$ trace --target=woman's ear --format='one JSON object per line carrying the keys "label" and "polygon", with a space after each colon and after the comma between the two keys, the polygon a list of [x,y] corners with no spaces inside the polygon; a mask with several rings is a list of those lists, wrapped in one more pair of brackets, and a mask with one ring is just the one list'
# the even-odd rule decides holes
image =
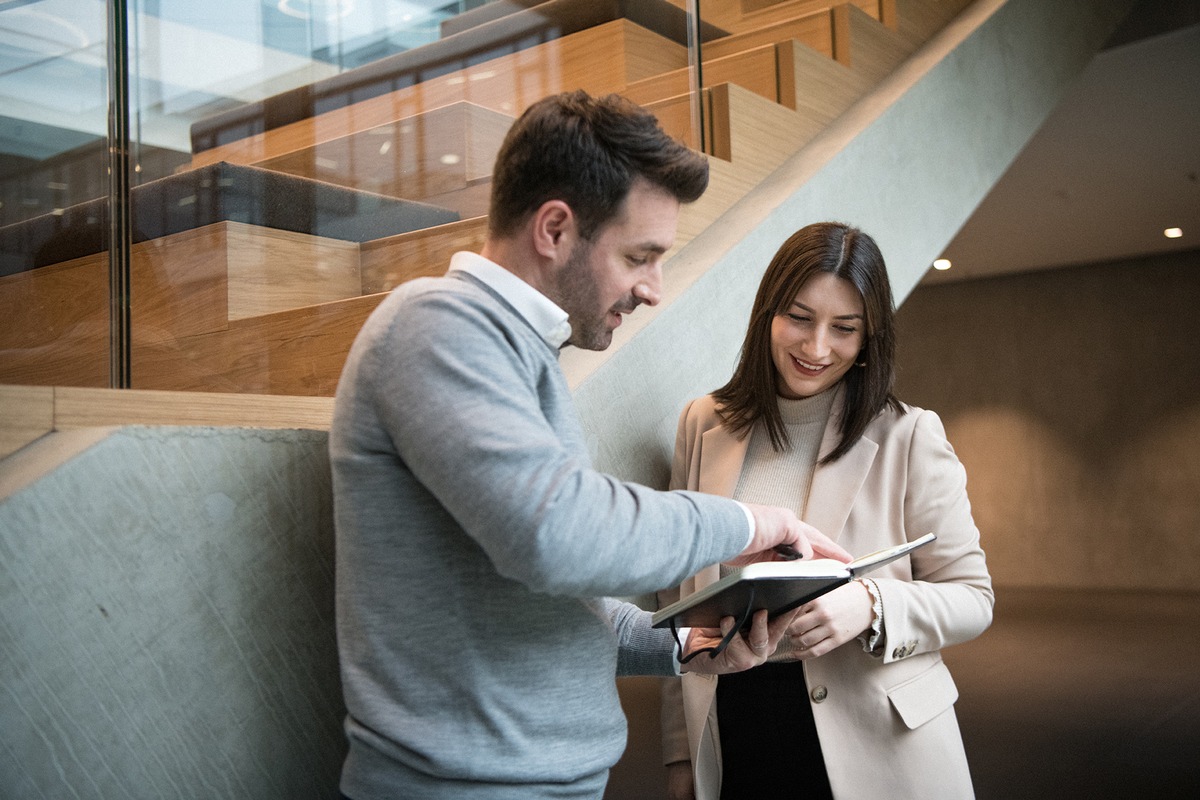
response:
{"label": "woman's ear", "polygon": [[562,200],[551,200],[544,203],[535,211],[532,222],[533,245],[538,254],[557,263],[564,262],[573,249],[578,234],[575,216],[570,207]]}

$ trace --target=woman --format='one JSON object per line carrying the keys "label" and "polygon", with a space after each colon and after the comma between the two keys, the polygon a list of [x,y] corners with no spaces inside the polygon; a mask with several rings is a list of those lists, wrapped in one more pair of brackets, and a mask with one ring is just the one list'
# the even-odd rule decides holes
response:
{"label": "woman", "polygon": [[[867,234],[841,223],[819,223],[802,228],[782,245],[762,278],[737,369],[725,387],[690,403],[680,418],[671,486],[796,508],[803,519],[858,556],[935,531],[937,540],[914,553],[804,605],[769,663],[738,676],[696,676],[666,683],[664,690],[664,748],[672,798],[960,798],[974,796],[953,706],[958,694],[939,649],[977,637],[992,621],[993,592],[965,491],[965,474],[935,413],[904,405],[894,397],[894,307],[884,261],[876,244]],[[714,565],[659,600],[669,603],[717,580],[725,568]]]}

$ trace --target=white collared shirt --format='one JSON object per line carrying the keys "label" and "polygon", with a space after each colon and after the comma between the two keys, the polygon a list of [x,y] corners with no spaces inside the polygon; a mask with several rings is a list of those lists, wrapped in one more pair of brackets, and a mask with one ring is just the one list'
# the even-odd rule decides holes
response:
{"label": "white collared shirt", "polygon": [[449,271],[459,271],[473,276],[495,291],[519,313],[555,351],[562,348],[572,333],[567,313],[526,281],[500,265],[476,253],[461,250],[452,255]]}

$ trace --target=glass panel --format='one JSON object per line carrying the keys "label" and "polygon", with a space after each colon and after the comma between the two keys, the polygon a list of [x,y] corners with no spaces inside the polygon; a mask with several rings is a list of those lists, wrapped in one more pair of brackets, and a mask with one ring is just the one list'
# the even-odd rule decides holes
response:
{"label": "glass panel", "polygon": [[[526,106],[547,94],[580,87],[594,94],[621,92],[653,110],[668,130],[699,148],[689,90],[687,0],[623,2],[508,0],[447,2],[443,0],[128,0],[132,175],[130,292],[133,388],[332,395],[350,341],[384,292],[414,276],[443,273],[451,252],[482,245],[492,162],[506,130]],[[107,385],[107,250],[96,221],[106,199],[104,0],[12,0],[0,3],[0,88],[13,155],[3,174],[5,225],[57,226],[52,246],[32,245],[28,232],[4,239],[5,308],[19,325],[6,327],[0,381]],[[48,348],[63,354],[58,371],[9,368],[9,362],[46,363]],[[22,280],[51,295],[47,301],[16,285]],[[67,335],[63,329],[86,329],[91,338]]]}
{"label": "glass panel", "polygon": [[109,386],[109,291],[107,257],[107,28],[105,3],[94,0],[44,0],[37,2],[0,2],[0,320],[0,384]]}

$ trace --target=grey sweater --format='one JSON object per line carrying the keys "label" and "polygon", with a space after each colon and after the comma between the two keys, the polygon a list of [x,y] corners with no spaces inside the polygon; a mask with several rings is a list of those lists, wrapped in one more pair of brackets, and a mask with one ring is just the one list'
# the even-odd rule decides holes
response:
{"label": "grey sweater", "polygon": [[582,430],[554,349],[509,305],[475,277],[452,272],[445,278],[415,280],[395,290],[368,319],[351,350],[339,385],[330,440],[337,533],[337,621],[350,750],[342,776],[342,791],[353,798],[597,798],[625,743],[626,728],[614,681],[618,674],[675,674],[674,646],[666,632],[649,628],[649,613],[604,597],[652,592],[740,551],[748,536],[744,512],[730,500],[687,492],[658,492],[596,472],[590,465]]}

